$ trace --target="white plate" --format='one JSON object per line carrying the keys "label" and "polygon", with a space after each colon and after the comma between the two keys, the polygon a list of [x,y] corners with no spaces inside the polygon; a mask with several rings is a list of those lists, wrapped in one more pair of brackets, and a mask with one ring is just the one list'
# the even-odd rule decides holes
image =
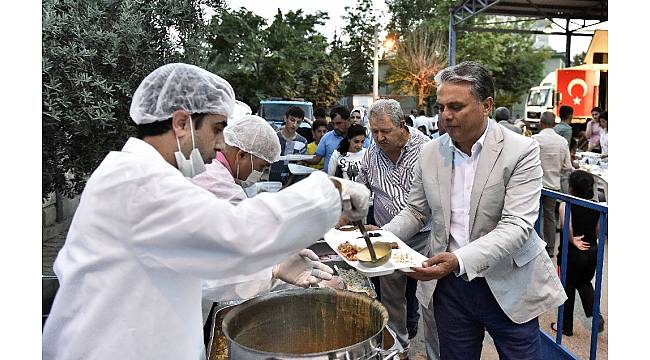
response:
{"label": "white plate", "polygon": [[290,163],[289,162],[288,166],[290,173],[297,175],[306,175],[318,170],[313,168],[301,165]]}
{"label": "white plate", "polygon": [[289,155],[284,155],[280,156],[279,161],[298,161],[309,160],[313,159],[316,155],[296,154],[287,154]]}
{"label": "white plate", "polygon": [[[381,233],[382,236],[370,238],[373,243],[377,241],[388,242],[395,242],[399,244],[399,249],[393,249],[391,257],[386,263],[376,267],[368,267],[356,261],[350,261],[338,251],[338,246],[347,241],[354,245],[362,247],[366,247],[364,239],[358,237],[362,236],[360,230],[350,231],[340,231],[332,228],[329,232],[324,235],[324,238],[327,243],[344,261],[367,277],[381,276],[390,274],[397,270],[405,272],[411,272],[410,267],[421,266],[422,262],[428,258],[412,249],[392,233],[385,230],[370,231],[373,233]],[[396,258],[403,254],[408,254],[412,260],[409,263],[397,262]]]}

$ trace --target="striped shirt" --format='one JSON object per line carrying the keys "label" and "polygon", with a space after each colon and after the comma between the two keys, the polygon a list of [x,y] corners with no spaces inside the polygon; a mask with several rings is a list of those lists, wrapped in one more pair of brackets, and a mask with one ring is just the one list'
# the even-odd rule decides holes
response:
{"label": "striped shirt", "polygon": [[[407,204],[408,197],[414,176],[414,171],[420,156],[421,147],[430,139],[416,129],[408,126],[410,137],[402,150],[397,162],[393,163],[375,142],[369,147],[361,163],[361,172],[355,181],[367,185],[374,195],[374,216],[376,225],[382,226],[390,222]],[[431,221],[428,221],[421,231],[431,231]]]}

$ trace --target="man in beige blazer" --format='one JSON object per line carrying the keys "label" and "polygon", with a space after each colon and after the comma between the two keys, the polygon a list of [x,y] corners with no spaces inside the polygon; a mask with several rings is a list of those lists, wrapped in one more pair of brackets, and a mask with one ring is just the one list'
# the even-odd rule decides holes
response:
{"label": "man in beige blazer", "polygon": [[495,93],[494,82],[486,69],[476,62],[465,62],[441,71],[436,77],[438,103],[440,107],[440,121],[444,121],[448,133],[424,145],[415,173],[407,207],[383,228],[394,233],[402,239],[408,239],[420,230],[431,215],[430,258],[409,275],[419,280],[418,298],[423,306],[425,329],[434,311],[439,337],[441,359],[479,359],[485,330],[492,336],[501,359],[541,359],[538,315],[564,303],[566,296],[543,242],[533,228],[538,215],[542,178],[538,144],[533,140],[505,130],[487,117],[493,106]]}

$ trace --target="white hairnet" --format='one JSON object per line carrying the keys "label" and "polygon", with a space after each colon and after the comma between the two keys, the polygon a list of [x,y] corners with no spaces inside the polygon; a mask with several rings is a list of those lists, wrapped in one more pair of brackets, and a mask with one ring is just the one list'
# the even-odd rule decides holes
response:
{"label": "white hairnet", "polygon": [[255,156],[269,163],[273,163],[279,160],[281,149],[278,137],[276,133],[268,122],[259,116],[253,115],[247,115],[225,127],[223,132],[225,143],[238,148]]}
{"label": "white hairnet", "polygon": [[230,124],[230,121],[236,121],[243,118],[244,116],[253,114],[252,113],[251,107],[242,101],[236,100],[234,102],[234,109],[233,113],[229,119],[228,120]]}
{"label": "white hairnet", "polygon": [[233,112],[235,95],[231,85],[225,80],[220,77],[194,65],[179,63],[172,63],[160,67],[148,75],[138,87],[134,93],[130,109],[130,116],[136,124],[146,124],[171,118],[174,111],[181,109],[192,113],[215,114],[230,117]]}

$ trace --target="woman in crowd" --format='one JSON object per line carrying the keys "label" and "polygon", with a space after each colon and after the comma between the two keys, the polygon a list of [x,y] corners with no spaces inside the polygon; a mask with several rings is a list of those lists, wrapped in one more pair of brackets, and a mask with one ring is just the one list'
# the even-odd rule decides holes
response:
{"label": "woman in crowd", "polygon": [[[599,212],[585,207],[574,205],[571,209],[569,232],[568,253],[565,290],[568,298],[564,304],[562,333],[567,336],[573,336],[573,316],[576,290],[578,291],[586,316],[591,317],[593,313],[594,297],[594,289],[591,282],[595,274],[597,254],[597,235],[599,231]],[[569,176],[569,194],[590,201],[593,197],[594,180],[592,175],[582,170],[576,170]],[[560,223],[564,224],[565,211],[566,203],[561,203],[560,208]],[[562,256],[562,242],[561,240],[557,258],[560,267]],[[599,323],[599,332],[604,331],[604,319],[600,314]],[[556,323],[552,323],[553,330],[557,331]]]}
{"label": "woman in crowd", "polygon": [[599,122],[599,118],[602,111],[599,107],[594,107],[591,112],[592,114],[592,119],[587,123],[585,132],[585,136],[588,141],[588,146],[587,151],[596,152],[598,153],[601,152],[601,141],[600,143],[601,128]]}
{"label": "woman in crowd", "polygon": [[366,139],[366,132],[363,126],[355,124],[350,126],[346,137],[342,139],[337,150],[332,154],[328,168],[328,175],[334,176],[354,181],[359,173],[360,169],[360,163],[366,151],[363,145]]}
{"label": "woman in crowd", "polygon": [[604,156],[608,155],[608,114],[606,110],[600,114],[599,121],[600,129],[600,139],[601,151]]}

